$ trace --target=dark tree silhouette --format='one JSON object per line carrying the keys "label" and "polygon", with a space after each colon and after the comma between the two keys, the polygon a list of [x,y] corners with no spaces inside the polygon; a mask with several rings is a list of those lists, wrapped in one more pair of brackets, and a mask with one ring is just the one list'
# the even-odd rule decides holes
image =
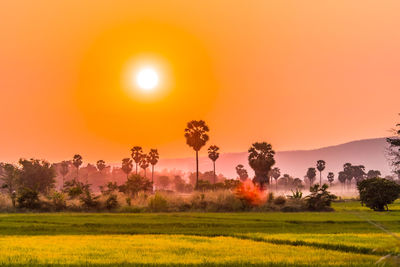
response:
{"label": "dark tree silhouette", "polygon": [[318,160],[317,163],[316,167],[320,174],[320,187],[322,184],[322,172],[325,168],[326,163],[325,162],[324,160]]}
{"label": "dark tree silhouette", "polygon": [[334,173],[333,172],[329,172],[327,176],[327,179],[330,185],[331,186],[334,180]]}
{"label": "dark tree silhouette", "polygon": [[213,145],[208,148],[208,157],[212,160],[213,164],[214,183],[214,184],[216,183],[216,179],[215,164],[216,161],[219,157],[219,147],[215,145]]}
{"label": "dark tree silhouette", "polygon": [[359,182],[363,180],[365,176],[365,167],[362,165],[353,165],[350,163],[345,163],[343,166],[343,170],[346,175],[346,176],[348,183],[349,188],[350,188],[352,179],[354,178],[357,181],[355,182]]}
{"label": "dark tree silhouette", "polygon": [[68,173],[69,172],[69,168],[70,162],[66,161],[62,161],[60,167],[60,173],[62,177],[62,188],[64,188],[65,181],[65,177]]}
{"label": "dark tree silhouette", "polygon": [[146,154],[142,154],[142,157],[140,162],[139,163],[140,167],[144,170],[144,176],[146,179],[146,171],[149,166],[149,156]]}
{"label": "dark tree silhouette", "polygon": [[158,162],[159,158],[159,154],[157,149],[151,149],[149,153],[148,160],[149,162],[152,166],[152,183],[154,183],[154,167]]}
{"label": "dark tree silhouette", "polygon": [[396,125],[397,129],[393,129],[393,131],[396,136],[391,138],[387,138],[387,141],[389,145],[389,157],[391,164],[393,168],[393,171],[398,177],[400,180],[400,123]]}
{"label": "dark tree silhouette", "polygon": [[206,143],[209,139],[209,137],[207,133],[209,132],[209,128],[203,120],[198,121],[194,120],[192,120],[187,124],[187,128],[185,128],[185,133],[184,135],[186,139],[186,143],[195,150],[196,154],[196,183],[195,187],[197,191],[198,188],[199,175],[198,160],[198,153],[200,150]]}
{"label": "dark tree silhouette", "polygon": [[19,163],[22,167],[19,174],[19,184],[21,188],[25,188],[40,193],[45,194],[49,193],[50,189],[54,188],[56,174],[55,169],[49,162],[42,160],[32,159],[28,160],[24,159],[20,159]]}
{"label": "dark tree silhouette", "polygon": [[75,167],[77,170],[77,178],[79,178],[79,167],[82,165],[83,161],[82,156],[78,154],[76,154],[73,156],[73,160],[72,163]]}
{"label": "dark tree silhouette", "polygon": [[281,170],[277,167],[273,168],[270,172],[270,176],[275,180],[276,190],[277,192],[277,182],[281,174],[280,171]]}
{"label": "dark tree silhouette", "polygon": [[136,174],[138,174],[138,165],[141,160],[141,159],[143,152],[142,147],[138,146],[134,146],[131,150],[131,156],[136,165]]}
{"label": "dark tree silhouette", "polygon": [[274,154],[276,153],[272,149],[271,145],[265,142],[256,142],[248,150],[249,154],[248,159],[250,167],[254,170],[255,174],[253,181],[259,185],[261,190],[265,189],[264,188],[264,184],[269,184],[269,172],[271,168],[275,163]]}
{"label": "dark tree silhouette", "polygon": [[307,172],[305,177],[309,180],[310,186],[312,186],[316,178],[316,169],[314,168],[308,168]]}
{"label": "dark tree silhouette", "polygon": [[378,170],[369,170],[367,174],[367,179],[377,178],[381,176],[381,172]]}
{"label": "dark tree silhouette", "polygon": [[12,201],[13,208],[14,206],[15,208],[16,193],[18,186],[20,171],[17,166],[7,163],[0,163],[1,173],[0,178],[2,182],[1,187],[2,188],[6,189],[9,196]]}
{"label": "dark tree silhouette", "polygon": [[130,173],[131,173],[133,166],[132,159],[128,158],[124,158],[123,160],[122,158],[122,166],[121,168],[122,170],[126,175],[128,179]]}
{"label": "dark tree silhouette", "polygon": [[107,168],[106,167],[105,161],[103,160],[98,160],[96,164],[96,166],[99,172],[102,173],[103,169]]}
{"label": "dark tree silhouette", "polygon": [[238,164],[240,165],[237,165],[235,169],[236,169],[236,173],[238,174],[239,178],[242,182],[246,181],[248,178],[248,173],[247,171],[242,164]]}
{"label": "dark tree silhouette", "polygon": [[341,184],[342,184],[343,188],[345,188],[345,185],[348,178],[347,179],[347,175],[345,171],[340,171],[338,175],[338,179]]}

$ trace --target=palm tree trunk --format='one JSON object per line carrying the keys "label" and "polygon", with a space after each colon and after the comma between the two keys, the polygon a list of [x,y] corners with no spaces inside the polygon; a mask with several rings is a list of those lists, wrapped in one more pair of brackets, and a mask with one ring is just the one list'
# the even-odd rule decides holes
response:
{"label": "palm tree trunk", "polygon": [[277,193],[277,179],[275,179],[276,191]]}
{"label": "palm tree trunk", "polygon": [[199,176],[198,163],[198,152],[196,149],[196,183],[195,188],[197,191],[198,187],[198,180]]}
{"label": "palm tree trunk", "polygon": [[136,176],[138,173],[138,163],[136,163]]}
{"label": "palm tree trunk", "polygon": [[154,183],[153,176],[154,178],[154,165],[152,165],[152,183]]}
{"label": "palm tree trunk", "polygon": [[215,161],[213,161],[213,166],[214,180],[214,185],[216,182],[216,178],[215,165]]}
{"label": "palm tree trunk", "polygon": [[322,186],[322,172],[320,170],[320,186]]}
{"label": "palm tree trunk", "polygon": [[146,169],[144,169],[144,177],[147,178],[146,173]]}

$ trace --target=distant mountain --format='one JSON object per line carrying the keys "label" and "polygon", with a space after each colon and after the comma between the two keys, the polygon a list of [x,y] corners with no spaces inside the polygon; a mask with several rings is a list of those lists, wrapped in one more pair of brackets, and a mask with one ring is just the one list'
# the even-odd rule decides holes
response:
{"label": "distant mountain", "polygon": [[[380,170],[383,176],[391,173],[390,167],[386,158],[386,151],[387,147],[386,138],[377,138],[373,139],[369,139],[354,141],[338,145],[309,150],[283,151],[276,152],[276,166],[280,168],[282,174],[287,173],[295,177],[303,178],[308,167],[315,167],[317,160],[322,159],[326,161],[326,168],[323,174],[326,178],[327,173],[331,171],[335,173],[335,177],[337,172],[341,170],[344,163],[349,162],[353,164],[361,164],[365,166],[367,170],[373,169]],[[227,153],[221,154],[216,164],[217,173],[221,173],[230,178],[236,178],[235,166],[238,164],[244,164],[252,177],[253,173],[247,162],[247,152],[240,152],[238,153]],[[156,168],[160,170],[165,168],[170,169],[176,169],[184,171],[195,171],[195,159],[194,158],[168,159],[161,159]],[[201,172],[212,170],[212,162],[206,157],[199,158],[199,168]]]}

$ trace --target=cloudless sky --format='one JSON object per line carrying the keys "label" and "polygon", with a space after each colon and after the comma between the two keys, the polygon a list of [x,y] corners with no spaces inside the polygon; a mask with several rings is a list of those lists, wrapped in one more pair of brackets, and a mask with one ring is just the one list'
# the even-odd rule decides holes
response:
{"label": "cloudless sky", "polygon": [[[38,157],[54,161],[71,158],[73,154],[80,153],[87,162],[102,159],[115,162],[128,155],[132,145],[142,145],[145,149],[158,148],[162,157],[184,157],[193,155],[193,151],[186,146],[183,133],[187,120],[204,119],[210,127],[210,144],[218,144],[223,152],[245,151],[253,141],[269,141],[276,150],[307,149],[336,144],[352,140],[390,135],[389,130],[398,120],[400,92],[400,30],[400,1],[319,1],[235,1],[231,0],[205,1],[85,1],[21,0],[17,1],[0,1],[0,108],[1,120],[0,143],[0,161],[15,161],[20,157]],[[161,80],[158,89],[149,94],[140,93],[131,81],[136,70],[143,66],[152,66],[159,72]]]}

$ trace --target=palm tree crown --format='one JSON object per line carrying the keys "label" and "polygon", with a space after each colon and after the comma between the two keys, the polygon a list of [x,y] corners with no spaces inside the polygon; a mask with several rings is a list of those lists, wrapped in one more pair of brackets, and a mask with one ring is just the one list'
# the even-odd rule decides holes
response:
{"label": "palm tree crown", "polygon": [[143,152],[142,147],[138,146],[134,146],[131,150],[131,156],[132,158],[136,164],[136,175],[138,171],[138,165],[141,160],[141,159]]}

